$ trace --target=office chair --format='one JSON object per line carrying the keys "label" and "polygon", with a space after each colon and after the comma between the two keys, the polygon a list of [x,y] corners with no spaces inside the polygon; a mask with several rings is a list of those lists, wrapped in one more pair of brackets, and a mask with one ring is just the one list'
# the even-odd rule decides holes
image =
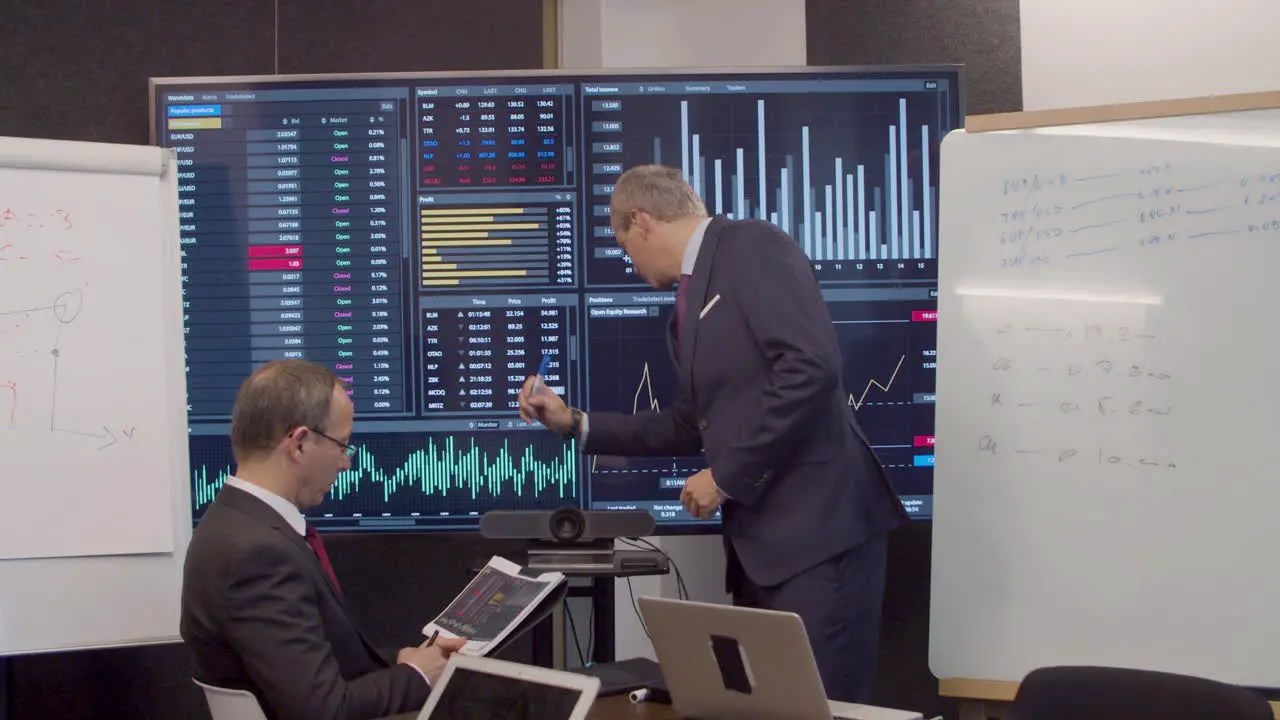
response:
{"label": "office chair", "polygon": [[209,707],[212,720],[268,720],[256,698],[253,694],[247,691],[213,686],[203,683],[193,678],[193,682],[203,689]]}
{"label": "office chair", "polygon": [[1198,677],[1146,670],[1084,666],[1061,666],[1035,669],[1021,682],[1010,710],[1010,720],[1132,720],[1136,718],[1158,718],[1162,720],[1274,720],[1271,708],[1262,696],[1246,688]]}

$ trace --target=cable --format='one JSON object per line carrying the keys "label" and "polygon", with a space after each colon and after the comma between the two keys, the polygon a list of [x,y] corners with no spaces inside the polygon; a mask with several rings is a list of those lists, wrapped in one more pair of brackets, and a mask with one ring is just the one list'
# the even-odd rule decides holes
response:
{"label": "cable", "polygon": [[587,648],[587,657],[591,659],[591,663],[595,665],[594,655],[595,643],[595,602],[593,596],[592,601],[589,605],[589,611],[588,620],[589,632]]}
{"label": "cable", "polygon": [[639,621],[646,636],[652,641],[652,638],[647,628],[647,626],[638,608],[638,605],[636,601],[632,584],[632,578],[628,577],[627,580],[628,590],[632,606],[637,618]]}
{"label": "cable", "polygon": [[[644,538],[616,538],[622,543],[630,547],[645,550],[651,550],[657,552],[667,560],[675,573],[677,582],[677,591],[678,599],[689,600],[689,595],[682,574],[677,564],[668,553]],[[628,591],[633,610],[646,636],[652,640],[646,624],[640,612],[635,598],[632,578],[628,576],[627,581]]]}
{"label": "cable", "polygon": [[671,566],[676,576],[678,599],[689,600],[690,597],[681,572],[678,565],[668,553],[649,541],[643,538],[619,538],[619,541],[631,547],[642,549],[648,549],[659,553],[666,559]]}
{"label": "cable", "polygon": [[567,602],[564,605],[565,615],[567,619],[570,631],[573,637],[575,647],[581,667],[586,668],[587,663],[585,658],[590,655],[584,655],[580,642],[573,615],[572,609]]}

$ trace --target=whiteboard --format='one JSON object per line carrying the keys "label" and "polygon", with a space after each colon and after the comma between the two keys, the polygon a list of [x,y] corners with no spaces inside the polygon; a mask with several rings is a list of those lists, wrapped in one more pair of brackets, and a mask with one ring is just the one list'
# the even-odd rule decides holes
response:
{"label": "whiteboard", "polygon": [[1280,413],[1276,355],[1280,350],[1280,323],[1273,308],[1280,266],[1280,111],[1262,111],[982,133],[955,132],[944,140],[941,157],[937,453],[929,665],[937,677],[1019,681],[1036,666],[1077,663],[1149,668],[1188,673],[1254,686],[1280,687],[1280,573],[1273,572],[1280,497]]}
{"label": "whiteboard", "polygon": [[175,155],[157,147],[0,138],[0,458],[0,654],[176,639],[183,556],[190,532],[182,303]]}

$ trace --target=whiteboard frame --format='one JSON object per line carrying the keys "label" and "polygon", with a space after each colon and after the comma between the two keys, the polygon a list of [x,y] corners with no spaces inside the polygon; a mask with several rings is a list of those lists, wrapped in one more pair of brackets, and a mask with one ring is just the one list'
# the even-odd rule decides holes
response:
{"label": "whiteboard frame", "polygon": [[[963,132],[967,134],[1014,130],[1194,116],[1260,110],[1280,109],[1280,91],[1249,93],[1043,110],[970,116],[965,119]],[[1020,682],[975,678],[938,676],[939,696],[956,698],[962,702],[961,717],[968,717],[963,705],[965,701],[978,704],[977,714],[987,717],[981,706],[983,701],[1011,702],[1016,695]],[[1280,720],[1280,701],[1270,701],[1275,717]],[[984,652],[984,648],[973,648],[974,653]],[[931,645],[934,635],[930,633]]]}
{"label": "whiteboard frame", "polygon": [[[38,591],[64,600],[64,607],[80,616],[70,621],[65,617],[44,617],[34,632],[18,628],[30,625],[26,604],[0,606],[0,672],[4,671],[8,657],[94,649],[180,643],[179,624],[183,564],[192,532],[182,300],[177,151],[151,146],[19,138],[0,138],[0,167],[157,177],[156,210],[163,224],[157,247],[165,275],[157,302],[161,302],[166,336],[179,338],[162,379],[168,392],[167,427],[170,445],[171,519],[175,550],[169,553],[0,560],[0,584],[15,582],[41,587]],[[160,593],[171,615],[130,620],[134,626],[149,626],[147,631],[103,630],[101,639],[86,641],[75,638],[78,630],[110,628],[111,616],[106,607],[126,602],[131,592],[153,597]],[[65,628],[60,638],[50,627],[61,622]],[[95,580],[106,580],[98,585],[84,586]]]}

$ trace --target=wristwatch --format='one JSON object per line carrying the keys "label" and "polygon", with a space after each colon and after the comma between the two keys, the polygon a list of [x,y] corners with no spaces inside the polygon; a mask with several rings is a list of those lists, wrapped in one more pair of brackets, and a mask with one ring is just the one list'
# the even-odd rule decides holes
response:
{"label": "wristwatch", "polygon": [[563,435],[566,439],[576,437],[579,433],[581,429],[584,413],[579,409],[571,406],[570,411],[571,421],[568,429]]}

